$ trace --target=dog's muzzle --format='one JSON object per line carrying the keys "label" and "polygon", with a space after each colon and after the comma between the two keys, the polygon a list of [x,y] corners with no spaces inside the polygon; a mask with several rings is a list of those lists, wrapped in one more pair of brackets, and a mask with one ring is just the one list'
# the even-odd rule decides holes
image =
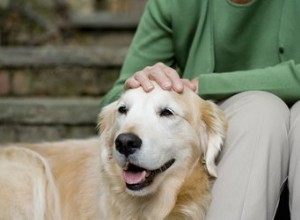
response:
{"label": "dog's muzzle", "polygon": [[[145,168],[139,166],[133,163],[128,160],[128,161],[123,168],[123,178],[125,182],[128,189],[134,191],[140,190],[150,185],[158,174],[164,172],[172,166],[176,159],[171,159],[157,169],[153,170],[149,170]],[[142,145],[142,140],[136,135],[132,133],[123,133],[118,135],[115,141],[115,146],[117,151],[126,158],[138,151]]]}

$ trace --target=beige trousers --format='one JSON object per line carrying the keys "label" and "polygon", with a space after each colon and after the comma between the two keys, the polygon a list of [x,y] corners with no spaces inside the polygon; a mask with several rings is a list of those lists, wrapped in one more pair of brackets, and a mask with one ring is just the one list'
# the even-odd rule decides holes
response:
{"label": "beige trousers", "polygon": [[206,220],[273,220],[279,201],[281,190],[289,175],[290,204],[292,220],[300,219],[300,136],[300,102],[296,103],[290,110],[280,98],[266,92],[252,91],[238,94],[221,103],[220,106],[225,112],[229,121],[228,133],[226,142],[219,159],[219,174],[214,184],[212,192],[213,198]]}

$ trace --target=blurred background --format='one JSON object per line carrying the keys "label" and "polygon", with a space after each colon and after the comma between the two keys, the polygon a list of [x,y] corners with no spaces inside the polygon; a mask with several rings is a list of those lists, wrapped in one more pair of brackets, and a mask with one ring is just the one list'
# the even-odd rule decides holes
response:
{"label": "blurred background", "polygon": [[97,134],[96,125],[101,97],[111,88],[117,77],[147,0],[9,0],[0,0],[0,142],[30,142],[90,137]]}

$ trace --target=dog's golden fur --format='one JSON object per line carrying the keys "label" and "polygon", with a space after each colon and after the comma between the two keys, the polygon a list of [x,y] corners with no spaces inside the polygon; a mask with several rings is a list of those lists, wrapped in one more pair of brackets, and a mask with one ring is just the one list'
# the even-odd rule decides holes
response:
{"label": "dog's golden fur", "polygon": [[[211,185],[210,176],[216,176],[216,169],[214,161],[224,139],[226,127],[226,121],[223,114],[215,104],[201,99],[187,88],[183,94],[164,91],[156,87],[155,91],[146,94],[139,89],[129,90],[125,94],[131,93],[105,108],[100,115],[100,137],[84,140],[69,140],[52,143],[28,144],[15,144],[0,148],[0,220],[17,220],[22,219],[39,220],[43,219],[52,220],[76,220],[87,219],[91,220],[104,219],[114,220],[173,219],[203,219],[210,202],[210,191]],[[169,169],[157,175],[150,186],[140,191],[134,191],[127,189],[122,176],[123,169],[117,157],[123,157],[116,154],[114,145],[117,135],[124,132],[129,132],[137,134],[146,142],[148,137],[152,135],[158,139],[163,139],[170,136],[169,141],[174,149],[163,148],[174,155],[175,162]],[[147,105],[148,109],[156,105],[158,96],[165,96],[168,100],[172,98],[170,105],[176,104],[175,108],[176,114],[170,118],[161,118],[144,111],[137,111],[140,107],[136,107],[134,114],[130,112],[121,117],[117,110],[121,102],[130,102],[131,107],[144,100],[148,100],[140,106]],[[162,123],[163,129],[167,125],[170,131],[163,136],[158,136],[155,131],[144,131],[143,124],[153,122]],[[153,144],[149,138],[151,146],[150,152],[160,152],[160,143],[165,144],[166,140],[157,140]],[[142,117],[150,117],[150,121],[145,119],[141,121]],[[172,133],[173,127],[177,134]],[[206,165],[202,162],[206,159]],[[146,144],[141,147],[147,148]],[[159,124],[157,130],[161,129]],[[162,156],[166,158],[171,156]]]}

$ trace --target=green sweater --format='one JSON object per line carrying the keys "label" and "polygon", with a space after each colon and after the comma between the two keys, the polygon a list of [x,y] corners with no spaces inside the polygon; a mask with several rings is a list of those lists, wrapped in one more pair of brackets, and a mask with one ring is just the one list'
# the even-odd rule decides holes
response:
{"label": "green sweater", "polygon": [[181,77],[191,79],[199,76],[199,95],[206,99],[221,100],[237,93],[252,90],[261,90],[270,92],[282,98],[286,103],[291,104],[300,99],[300,21],[299,17],[300,11],[300,0],[255,0],[251,3],[246,5],[239,5],[232,3],[228,0],[149,0],[125,61],[119,78],[111,91],[107,93],[101,103],[102,107],[118,98],[123,89],[123,84],[128,77],[147,66],[162,62],[177,69]]}

